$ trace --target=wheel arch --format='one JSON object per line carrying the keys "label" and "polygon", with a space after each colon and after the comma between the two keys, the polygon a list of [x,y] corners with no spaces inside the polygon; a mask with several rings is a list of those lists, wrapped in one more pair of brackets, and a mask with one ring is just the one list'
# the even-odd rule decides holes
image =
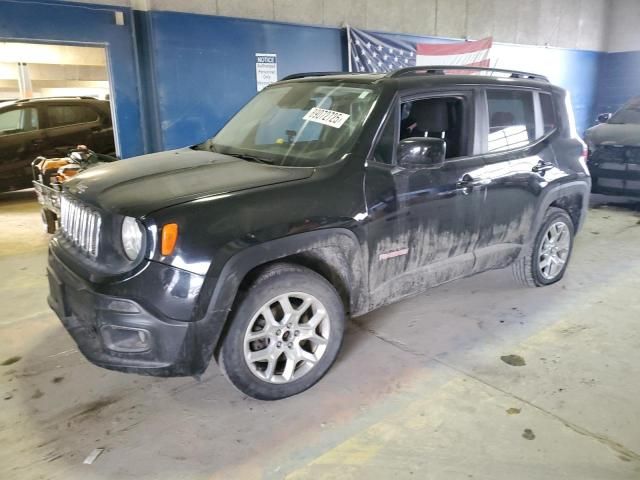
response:
{"label": "wheel arch", "polygon": [[263,269],[275,263],[286,262],[306,267],[321,275],[336,288],[345,306],[345,312],[355,315],[365,313],[369,304],[368,297],[366,266],[359,242],[354,233],[347,229],[335,228],[302,233],[262,243],[245,249],[235,254],[227,261],[222,269],[202,317],[209,320],[208,331],[202,333],[207,340],[201,344],[201,350],[203,365],[207,363],[218,347],[230,320],[230,313],[243,290],[247,288]]}
{"label": "wheel arch", "polygon": [[530,236],[530,241],[533,241],[542,223],[547,210],[551,207],[556,207],[565,210],[569,215],[573,222],[576,234],[580,230],[584,222],[588,208],[590,189],[589,183],[584,181],[576,181],[556,186],[546,192],[540,201],[538,210],[536,214],[532,232]]}

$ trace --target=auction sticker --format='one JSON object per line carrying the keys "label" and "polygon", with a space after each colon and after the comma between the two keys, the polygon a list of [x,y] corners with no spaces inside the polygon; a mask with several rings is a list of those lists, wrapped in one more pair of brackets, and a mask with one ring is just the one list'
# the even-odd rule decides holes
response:
{"label": "auction sticker", "polygon": [[302,118],[305,120],[315,122],[336,128],[340,128],[350,116],[349,114],[321,108],[314,107]]}

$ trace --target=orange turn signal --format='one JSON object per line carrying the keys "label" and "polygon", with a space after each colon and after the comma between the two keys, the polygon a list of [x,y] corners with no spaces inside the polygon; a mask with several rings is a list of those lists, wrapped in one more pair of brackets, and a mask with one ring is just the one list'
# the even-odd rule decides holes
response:
{"label": "orange turn signal", "polygon": [[164,257],[172,254],[174,250],[178,237],[178,225],[175,223],[166,224],[162,227],[161,240],[161,253]]}

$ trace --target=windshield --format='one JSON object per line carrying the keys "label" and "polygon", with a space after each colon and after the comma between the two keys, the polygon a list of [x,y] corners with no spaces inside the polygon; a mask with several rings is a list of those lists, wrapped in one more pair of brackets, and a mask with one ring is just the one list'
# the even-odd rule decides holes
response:
{"label": "windshield", "polygon": [[322,82],[301,82],[273,86],[262,91],[235,115],[214,138],[204,145],[210,149],[220,153],[239,156],[245,159],[287,166],[316,167],[334,162],[351,150],[378,94],[371,88],[359,85]]}
{"label": "windshield", "polygon": [[635,97],[624,106],[617,112],[612,116],[608,123],[615,124],[640,124],[640,97]]}

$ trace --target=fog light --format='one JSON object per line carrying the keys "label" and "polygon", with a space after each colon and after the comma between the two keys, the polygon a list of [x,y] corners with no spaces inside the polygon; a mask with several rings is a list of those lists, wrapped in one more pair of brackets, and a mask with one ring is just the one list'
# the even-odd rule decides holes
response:
{"label": "fog light", "polygon": [[113,325],[106,325],[101,327],[101,333],[105,346],[110,350],[125,353],[140,353],[150,350],[150,334],[147,330]]}
{"label": "fog light", "polygon": [[107,306],[107,310],[125,313],[139,313],[139,310],[136,305],[130,302],[122,300],[110,300]]}

